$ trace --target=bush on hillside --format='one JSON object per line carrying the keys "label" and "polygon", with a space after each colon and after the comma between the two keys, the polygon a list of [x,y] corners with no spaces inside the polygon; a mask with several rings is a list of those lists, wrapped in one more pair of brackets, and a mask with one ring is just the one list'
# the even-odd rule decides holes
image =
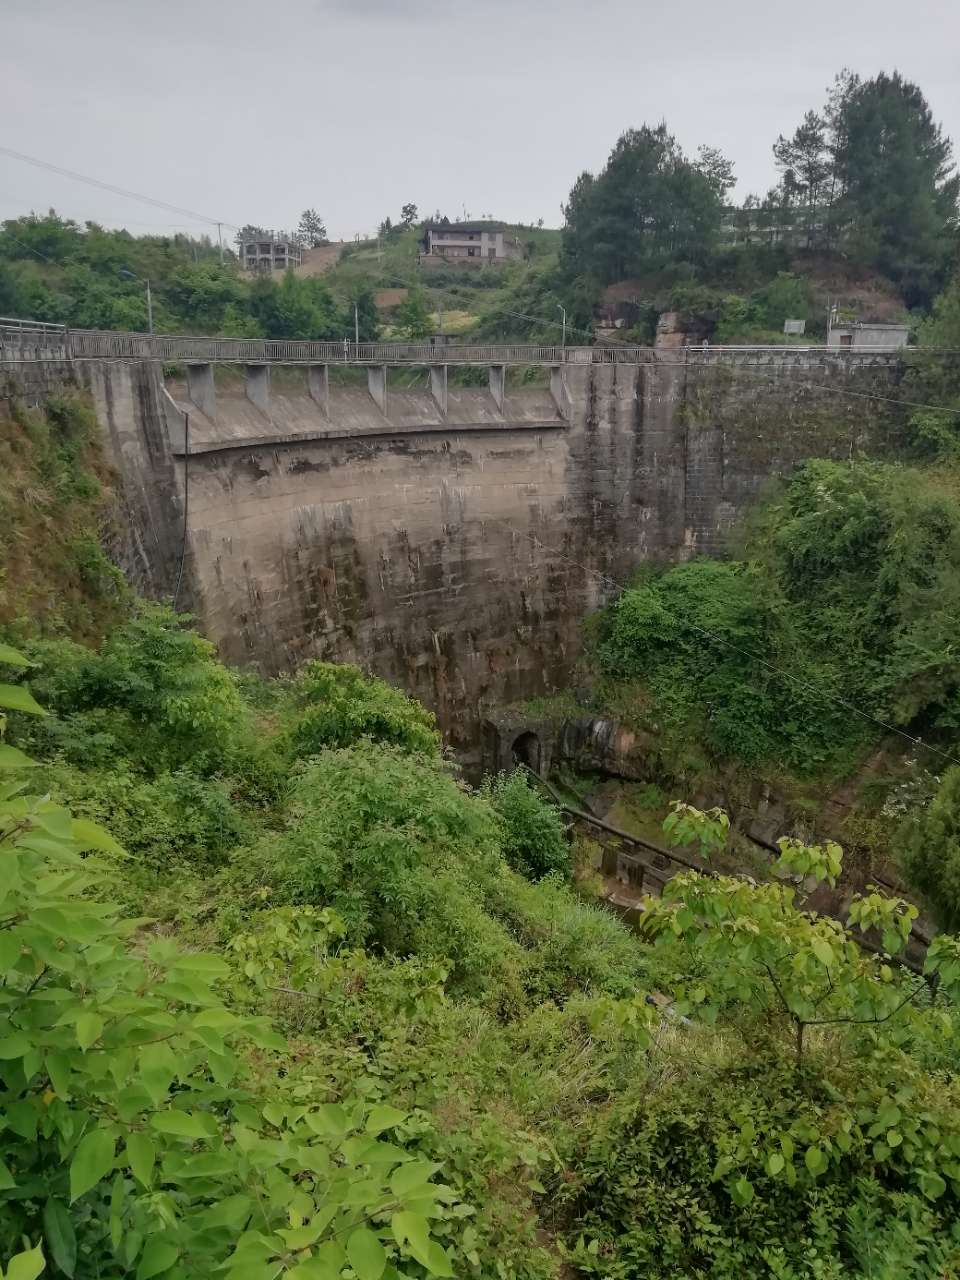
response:
{"label": "bush on hillside", "polygon": [[565,831],[560,811],[535,790],[525,773],[516,769],[511,775],[501,775],[488,784],[485,793],[502,822],[502,851],[508,863],[528,878],[536,880],[555,872],[567,878],[571,871],[571,849]]}
{"label": "bush on hillside", "polygon": [[289,684],[289,699],[296,711],[286,735],[289,751],[300,758],[315,754],[327,747],[349,746],[364,737],[402,747],[405,751],[437,752],[440,741],[433,716],[420,704],[386,683],[366,675],[356,666],[313,661]]}
{"label": "bush on hillside", "polygon": [[86,763],[86,745],[89,741],[102,760],[119,753],[128,756],[146,773],[174,770],[186,765],[197,775],[220,770],[251,744],[249,713],[240,698],[235,675],[216,660],[214,646],[186,627],[191,619],[160,605],[141,602],[132,617],[115,629],[96,651],[64,640],[37,642],[28,649],[37,666],[28,673],[28,682],[36,695],[59,716],[59,723],[43,723],[34,730],[33,741],[40,750],[44,744],[66,750],[75,763]]}
{"label": "bush on hillside", "polygon": [[960,666],[954,646],[954,621],[948,603],[960,596],[960,501],[949,481],[891,464],[812,461],[800,466],[781,493],[751,517],[737,561],[695,561],[647,576],[609,608],[600,626],[595,650],[601,670],[615,681],[641,681],[649,696],[648,723],[669,731],[696,735],[716,757],[776,761],[802,772],[849,764],[854,753],[878,735],[865,719],[850,714],[849,703],[892,725],[952,733],[960,729]]}

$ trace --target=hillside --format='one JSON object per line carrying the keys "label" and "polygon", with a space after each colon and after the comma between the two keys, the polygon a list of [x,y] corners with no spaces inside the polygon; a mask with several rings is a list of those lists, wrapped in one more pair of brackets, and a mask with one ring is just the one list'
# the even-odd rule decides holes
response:
{"label": "hillside", "polygon": [[[429,712],[353,667],[309,662],[296,677],[271,682],[227,670],[181,617],[81,577],[72,611],[51,618],[46,599],[57,546],[56,502],[65,502],[65,545],[100,522],[111,486],[77,401],[23,424],[16,464],[0,480],[17,547],[0,648],[0,766],[15,785],[0,792],[0,839],[12,869],[4,893],[2,1103],[7,1122],[0,1139],[0,1248],[10,1277],[50,1274],[244,1280],[389,1280],[457,1276],[558,1280],[564,1277],[804,1275],[870,1280],[951,1275],[960,1261],[960,1090],[954,1050],[960,982],[957,939],[942,934],[928,950],[926,979],[899,960],[916,908],[869,892],[850,899],[848,927],[801,908],[800,884],[833,885],[843,870],[840,847],[784,840],[770,879],[710,874],[710,862],[728,866],[726,817],[676,804],[660,837],[702,857],[706,871],[676,876],[646,908],[639,934],[597,903],[590,842],[571,842],[559,815],[518,772],[470,789],[444,756]],[[600,644],[609,661],[637,660],[637,591],[622,601]],[[752,704],[740,696],[721,726],[739,742]],[[89,479],[69,489],[60,459],[70,455]],[[12,499],[11,488],[30,474],[37,491],[30,505]],[[710,607],[727,618],[739,599],[726,585]]]}

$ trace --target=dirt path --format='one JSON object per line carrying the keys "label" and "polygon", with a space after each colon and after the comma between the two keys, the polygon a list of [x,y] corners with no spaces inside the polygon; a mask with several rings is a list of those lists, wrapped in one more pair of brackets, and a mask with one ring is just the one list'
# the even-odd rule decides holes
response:
{"label": "dirt path", "polygon": [[347,242],[341,241],[311,249],[304,249],[302,265],[294,269],[297,276],[316,276],[321,275],[333,268],[338,262]]}

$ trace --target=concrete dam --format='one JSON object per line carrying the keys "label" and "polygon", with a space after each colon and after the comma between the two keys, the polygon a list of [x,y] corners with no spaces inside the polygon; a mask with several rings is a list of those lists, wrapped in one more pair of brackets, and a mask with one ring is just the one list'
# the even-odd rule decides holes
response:
{"label": "concrete dam", "polygon": [[610,599],[642,560],[670,561],[722,551],[729,526],[765,485],[806,457],[882,456],[898,448],[903,414],[896,404],[869,399],[878,392],[895,399],[901,363],[892,353],[817,349],[430,347],[309,343],[72,333],[25,325],[0,329],[0,393],[36,404],[70,384],[88,389],[120,482],[123,539],[116,555],[132,583],[146,595],[178,598],[227,661],[271,674],[294,669],[312,657],[354,662],[415,695],[434,710],[451,745],[468,761],[479,753],[478,727],[487,709],[563,688],[577,657],[583,617]]}

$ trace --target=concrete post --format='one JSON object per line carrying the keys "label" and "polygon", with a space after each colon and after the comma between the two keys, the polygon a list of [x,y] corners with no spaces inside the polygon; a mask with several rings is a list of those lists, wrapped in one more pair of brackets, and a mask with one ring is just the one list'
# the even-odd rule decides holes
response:
{"label": "concrete post", "polygon": [[370,365],[368,369],[368,391],[382,413],[386,416],[387,368],[386,365]]}
{"label": "concrete post", "polygon": [[448,395],[448,370],[446,365],[430,365],[430,381],[431,393],[443,418],[447,417]]}
{"label": "concrete post", "polygon": [[565,366],[561,365],[552,365],[550,371],[550,393],[556,405],[559,416],[564,420],[568,420],[570,416],[571,399],[566,385]]}
{"label": "concrete post", "polygon": [[264,415],[269,417],[270,367],[265,364],[254,365],[250,364],[244,366],[244,372],[245,392],[247,397]]}
{"label": "concrete post", "polygon": [[308,365],[307,370],[307,384],[310,397],[319,407],[321,412],[325,418],[329,418],[329,369],[327,365]]}
{"label": "concrete post", "polygon": [[216,398],[212,364],[208,363],[191,364],[187,364],[187,374],[188,396],[192,403],[209,418],[213,419],[216,414]]}
{"label": "concrete post", "polygon": [[498,410],[502,415],[504,406],[506,365],[490,365],[489,370],[489,382],[490,390]]}

